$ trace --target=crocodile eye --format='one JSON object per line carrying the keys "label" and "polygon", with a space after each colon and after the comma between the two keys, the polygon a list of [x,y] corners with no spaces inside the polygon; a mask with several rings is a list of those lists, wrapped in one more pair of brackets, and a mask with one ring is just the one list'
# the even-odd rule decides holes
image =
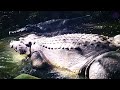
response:
{"label": "crocodile eye", "polygon": [[30,42],[28,44],[24,44],[28,47],[31,47],[32,43]]}
{"label": "crocodile eye", "polygon": [[28,44],[24,44],[28,47],[30,47],[30,45]]}

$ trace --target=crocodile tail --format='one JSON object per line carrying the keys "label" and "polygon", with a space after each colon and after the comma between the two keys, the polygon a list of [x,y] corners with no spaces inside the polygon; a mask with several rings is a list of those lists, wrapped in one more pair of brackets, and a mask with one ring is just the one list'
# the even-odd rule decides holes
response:
{"label": "crocodile tail", "polygon": [[[55,32],[57,30],[65,30],[63,29],[68,28],[70,29],[71,28],[73,28],[74,29],[76,24],[79,25],[80,25],[84,22],[85,23],[89,22],[90,15],[86,15],[86,16],[74,18],[68,19],[56,19],[55,21],[55,19],[44,22],[38,23],[39,24],[30,25],[32,24],[27,25],[23,28],[19,29],[15,31],[9,31],[9,35],[15,35],[19,34],[19,35],[27,33],[37,33],[38,34],[48,32]],[[69,27],[70,25],[71,27],[70,28]]]}
{"label": "crocodile tail", "polygon": [[27,29],[25,28],[21,28],[21,29],[14,31],[9,31],[9,35],[13,35],[18,33],[23,32]]}
{"label": "crocodile tail", "polygon": [[39,32],[41,31],[40,28],[35,25],[27,25],[23,28],[19,29],[15,31],[9,31],[9,35],[15,35],[19,34],[20,35],[26,33]]}

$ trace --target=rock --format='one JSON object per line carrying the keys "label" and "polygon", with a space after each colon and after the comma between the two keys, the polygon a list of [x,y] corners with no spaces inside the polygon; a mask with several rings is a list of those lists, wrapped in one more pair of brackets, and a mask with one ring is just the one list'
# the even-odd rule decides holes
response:
{"label": "rock", "polygon": [[32,76],[28,74],[23,74],[19,75],[13,79],[41,79],[34,76]]}

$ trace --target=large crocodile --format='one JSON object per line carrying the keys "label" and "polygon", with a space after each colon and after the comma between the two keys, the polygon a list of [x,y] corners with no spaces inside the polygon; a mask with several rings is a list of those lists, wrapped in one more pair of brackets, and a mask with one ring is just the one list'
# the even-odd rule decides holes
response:
{"label": "large crocodile", "polygon": [[73,18],[69,19],[54,19],[43,22],[41,22],[37,24],[31,24],[27,25],[24,27],[20,29],[13,31],[9,31],[9,35],[13,36],[14,35],[20,35],[34,33],[38,35],[42,35],[44,34],[46,36],[55,36],[59,34],[59,35],[70,33],[94,33],[98,30],[97,29],[96,27],[95,30],[93,30],[95,25],[96,25],[98,24],[91,23],[91,18],[93,18],[89,15],[85,15],[87,16]]}
{"label": "large crocodile", "polygon": [[[75,34],[70,34],[60,35],[52,37],[47,37],[37,36],[33,34],[31,34],[25,37],[20,38],[19,41],[13,41],[10,43],[10,47],[16,49],[14,50],[18,52],[21,54],[27,54],[31,59],[34,67],[35,66],[39,66],[39,67],[43,65],[43,63],[47,63],[50,65],[66,69],[77,74],[84,74],[86,78],[93,79],[109,79],[120,78],[120,54],[117,50],[119,49],[119,40],[120,36],[119,35],[114,37],[109,38],[109,37],[101,35],[95,34],[83,34],[77,33]],[[115,43],[117,40],[117,44]]]}

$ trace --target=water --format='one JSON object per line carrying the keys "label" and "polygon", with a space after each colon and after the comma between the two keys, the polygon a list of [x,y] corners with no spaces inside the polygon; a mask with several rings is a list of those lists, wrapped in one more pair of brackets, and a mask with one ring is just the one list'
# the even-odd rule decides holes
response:
{"label": "water", "polygon": [[0,40],[0,57],[1,55],[0,60],[0,79],[9,79],[13,78],[19,74],[19,72],[18,72],[20,68],[19,58],[15,57],[17,58],[14,58],[16,54],[16,57],[18,55],[19,57],[19,55],[10,49],[8,45],[9,45],[9,40],[11,39],[7,38],[3,38],[5,39]]}
{"label": "water", "polygon": [[[22,35],[22,36],[26,34],[35,33],[39,35],[50,36],[54,36],[59,34],[70,33],[94,33],[101,34],[109,36],[113,36],[119,34],[120,32],[120,26],[119,22],[115,22],[109,23],[110,22],[104,23],[106,22],[96,23],[91,23],[87,21],[90,18],[88,14],[88,16],[83,18],[65,19],[53,19],[49,21],[43,22],[37,24],[31,25],[27,25],[21,29],[16,31],[17,32],[10,32],[10,36],[2,39],[0,41],[0,79],[12,79],[18,75],[24,73],[25,73],[38,77],[45,79],[67,79],[71,78],[74,79],[83,78],[68,71],[62,69],[54,68],[35,69],[32,68],[30,63],[24,63],[20,62],[25,58],[25,55],[20,55],[13,50],[9,48],[9,44],[11,40],[16,39]],[[14,34],[14,38],[13,36]]]}

